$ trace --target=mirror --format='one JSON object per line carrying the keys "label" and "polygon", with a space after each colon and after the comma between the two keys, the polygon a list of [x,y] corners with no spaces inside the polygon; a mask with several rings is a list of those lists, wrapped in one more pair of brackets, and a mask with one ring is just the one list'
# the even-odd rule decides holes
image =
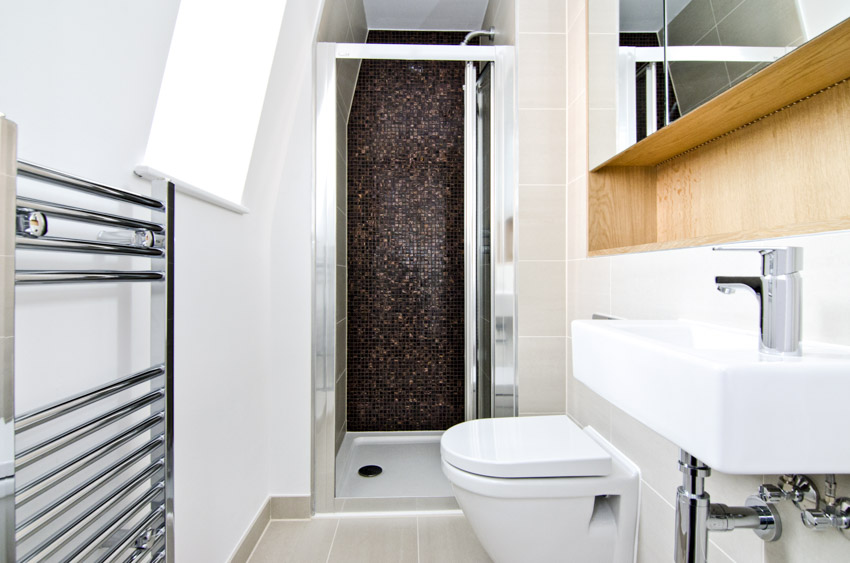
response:
{"label": "mirror", "polygon": [[812,38],[850,17],[850,3],[846,0],[593,0],[588,2],[589,20],[589,92],[590,169],[595,167],[749,77]]}

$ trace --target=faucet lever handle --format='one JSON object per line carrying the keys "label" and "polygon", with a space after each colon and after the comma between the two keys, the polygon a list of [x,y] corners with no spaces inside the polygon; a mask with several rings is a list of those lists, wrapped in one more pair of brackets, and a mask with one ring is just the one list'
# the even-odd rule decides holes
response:
{"label": "faucet lever handle", "polygon": [[803,249],[800,247],[782,247],[766,248],[727,246],[721,247],[713,247],[712,250],[717,251],[751,251],[758,252],[762,258],[762,275],[767,276],[777,276],[791,274],[802,270],[803,266]]}

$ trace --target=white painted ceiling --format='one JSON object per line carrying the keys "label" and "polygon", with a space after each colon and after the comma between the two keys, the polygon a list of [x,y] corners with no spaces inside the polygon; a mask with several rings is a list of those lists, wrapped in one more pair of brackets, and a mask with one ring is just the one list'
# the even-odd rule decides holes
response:
{"label": "white painted ceiling", "polygon": [[489,0],[363,0],[364,4],[368,28],[382,30],[424,30],[457,31],[480,30]]}
{"label": "white painted ceiling", "polygon": [[[619,0],[620,32],[656,32],[660,30],[663,24],[663,0]],[[667,0],[668,21],[670,21],[689,4],[691,0]],[[592,3],[590,9],[593,9]]]}

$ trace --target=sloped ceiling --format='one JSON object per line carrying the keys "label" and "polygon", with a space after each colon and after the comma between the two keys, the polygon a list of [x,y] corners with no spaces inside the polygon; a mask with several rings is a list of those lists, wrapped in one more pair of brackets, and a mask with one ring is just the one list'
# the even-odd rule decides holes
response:
{"label": "sloped ceiling", "polygon": [[481,29],[482,23],[489,0],[363,0],[369,29],[394,30],[419,30],[464,31]]}

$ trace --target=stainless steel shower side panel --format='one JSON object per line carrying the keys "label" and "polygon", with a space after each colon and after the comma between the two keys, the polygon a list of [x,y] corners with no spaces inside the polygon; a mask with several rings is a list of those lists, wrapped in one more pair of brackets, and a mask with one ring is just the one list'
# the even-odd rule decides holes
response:
{"label": "stainless steel shower side panel", "polygon": [[2,302],[2,329],[0,333],[0,563],[13,563],[15,559],[15,515],[14,380],[14,321],[15,245],[16,157],[17,125],[0,115],[0,199],[0,214],[0,230],[0,258],[2,262],[2,279],[0,283],[0,298]]}
{"label": "stainless steel shower side panel", "polygon": [[517,169],[515,160],[518,153],[517,106],[517,82],[515,48],[511,46],[497,46],[493,71],[494,147],[493,161],[495,173],[493,178],[494,192],[491,220],[491,255],[493,263],[493,299],[492,336],[494,344],[493,369],[495,396],[494,417],[509,417],[518,416],[518,392],[517,375],[518,347],[517,314],[518,308],[516,274],[518,233],[517,229],[518,185]]}
{"label": "stainless steel shower side panel", "polygon": [[151,269],[165,274],[163,283],[150,283],[150,354],[152,366],[164,365],[165,411],[164,481],[165,511],[165,561],[172,562],[176,561],[175,544],[174,484],[174,330],[175,232],[175,184],[165,179],[153,180],[151,186],[151,196],[157,200],[165,203],[165,210],[151,212],[151,219],[165,227],[164,256],[151,259]]}
{"label": "stainless steel shower side panel", "polygon": [[313,512],[335,512],[334,451],[335,386],[336,250],[336,187],[337,173],[336,128],[337,110],[336,43],[317,43],[315,65],[316,86],[314,135],[316,140],[314,157],[315,165],[313,264],[312,327],[312,381],[313,391],[312,414],[312,460],[311,495]]}
{"label": "stainless steel shower side panel", "polygon": [[464,93],[464,256],[464,314],[465,416],[466,420],[478,419],[478,311],[477,286],[478,235],[477,214],[478,209],[477,192],[477,171],[477,74],[475,62],[466,62]]}

